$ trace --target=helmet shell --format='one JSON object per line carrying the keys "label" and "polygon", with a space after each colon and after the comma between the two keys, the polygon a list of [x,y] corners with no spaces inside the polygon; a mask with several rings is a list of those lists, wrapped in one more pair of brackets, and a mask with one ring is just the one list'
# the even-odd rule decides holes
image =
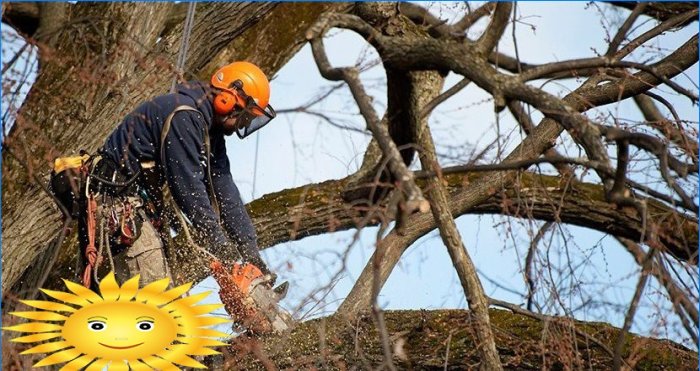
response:
{"label": "helmet shell", "polygon": [[211,85],[219,89],[233,92],[233,82],[240,80],[243,84],[243,90],[247,95],[252,97],[260,108],[266,108],[269,102],[270,96],[270,88],[269,81],[261,69],[253,63],[243,61],[239,61],[226,65],[215,72],[211,79]]}

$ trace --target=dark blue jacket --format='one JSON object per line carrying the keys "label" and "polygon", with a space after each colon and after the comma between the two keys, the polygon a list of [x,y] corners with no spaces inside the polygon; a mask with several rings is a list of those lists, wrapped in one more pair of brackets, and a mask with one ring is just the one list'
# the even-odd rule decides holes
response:
{"label": "dark blue jacket", "polygon": [[[199,81],[178,85],[177,93],[160,96],[142,104],[126,117],[108,138],[102,150],[103,155],[120,165],[123,175],[134,175],[140,168],[140,162],[156,161],[157,165],[166,167],[168,184],[175,200],[199,234],[205,236],[205,242],[212,253],[223,260],[237,259],[234,245],[247,260],[266,270],[257,250],[255,230],[242,202],[239,192],[231,176],[223,132],[213,122],[213,108],[211,103],[209,86]],[[210,202],[208,192],[204,135],[205,127],[209,130],[211,146],[211,172],[214,191],[221,210],[221,225]],[[182,111],[175,115],[165,141],[166,164],[161,164],[160,143],[161,132],[166,118],[179,105],[187,105],[200,111]]]}

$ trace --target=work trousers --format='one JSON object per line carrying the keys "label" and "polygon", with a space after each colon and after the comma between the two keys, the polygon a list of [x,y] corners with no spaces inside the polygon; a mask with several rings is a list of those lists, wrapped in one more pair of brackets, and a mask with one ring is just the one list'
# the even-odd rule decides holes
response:
{"label": "work trousers", "polygon": [[141,234],[134,244],[125,250],[114,256],[115,274],[118,280],[122,283],[137,274],[140,274],[140,286],[143,286],[154,281],[164,278],[171,278],[166,258],[164,245],[157,230],[147,219],[142,223]]}

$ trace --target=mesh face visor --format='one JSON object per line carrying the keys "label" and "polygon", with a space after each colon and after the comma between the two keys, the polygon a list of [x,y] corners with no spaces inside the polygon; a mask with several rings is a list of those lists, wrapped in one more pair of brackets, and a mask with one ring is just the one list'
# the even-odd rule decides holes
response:
{"label": "mesh face visor", "polygon": [[[250,99],[246,108],[241,112],[237,119],[237,126],[236,133],[239,138],[242,139],[250,135],[263,127],[276,117],[276,113],[270,104],[264,109],[263,109]],[[262,111],[262,114],[258,113]]]}
{"label": "mesh face visor", "polygon": [[246,94],[243,89],[243,84],[240,80],[236,80],[231,85],[238,95],[245,102],[245,106],[237,114],[237,124],[236,133],[239,138],[242,139],[250,135],[263,127],[276,117],[276,112],[270,104],[264,109],[258,105],[254,98]]}

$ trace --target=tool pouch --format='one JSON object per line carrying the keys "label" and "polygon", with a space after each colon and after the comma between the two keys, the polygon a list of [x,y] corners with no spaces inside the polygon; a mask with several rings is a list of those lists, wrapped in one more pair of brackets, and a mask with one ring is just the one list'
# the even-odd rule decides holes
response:
{"label": "tool pouch", "polygon": [[49,182],[49,190],[74,219],[79,213],[79,207],[78,202],[85,183],[85,171],[83,171],[83,167],[89,159],[89,155],[62,157],[55,159]]}

